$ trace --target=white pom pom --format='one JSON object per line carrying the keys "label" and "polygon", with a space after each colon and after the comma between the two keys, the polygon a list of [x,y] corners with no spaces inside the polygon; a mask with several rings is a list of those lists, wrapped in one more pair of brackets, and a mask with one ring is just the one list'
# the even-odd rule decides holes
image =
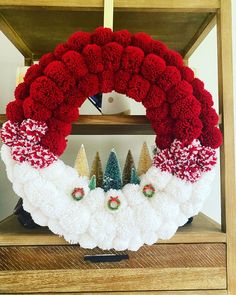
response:
{"label": "white pom pom", "polygon": [[147,171],[146,175],[147,181],[153,184],[154,184],[158,191],[159,190],[163,190],[167,185],[171,179],[173,175],[168,172],[161,171],[159,168],[153,166]]}
{"label": "white pom pom", "polygon": [[24,198],[25,195],[24,190],[24,186],[21,184],[17,182],[13,182],[13,190],[19,197]]}
{"label": "white pom pom", "polygon": [[143,245],[143,241],[139,234],[137,234],[133,236],[130,240],[129,247],[128,245],[128,250],[135,251],[136,251]]}
{"label": "white pom pom", "polygon": [[113,248],[117,251],[123,251],[127,249],[128,249],[130,241],[129,239],[115,238],[113,244]]}
{"label": "white pom pom", "polygon": [[187,182],[175,176],[173,176],[170,182],[167,187],[166,186],[165,192],[173,198],[180,203],[182,203],[186,201],[190,198],[192,191],[192,184],[189,182]]}
{"label": "white pom pom", "polygon": [[32,213],[35,209],[36,211],[36,208],[32,203],[28,202],[30,201],[26,198],[23,199],[23,203],[22,205],[24,210],[30,213]]}
{"label": "white pom pom", "polygon": [[48,180],[55,181],[55,182],[59,181],[58,182],[62,181],[66,167],[62,160],[58,160],[54,162],[49,166],[45,168],[41,169],[40,168],[40,172],[41,176]]}
{"label": "white pom pom", "polygon": [[13,176],[14,182],[18,182],[22,184],[29,183],[27,182],[32,182],[36,179],[40,177],[39,175],[39,171],[31,166],[30,165],[29,163],[25,162],[21,163],[16,163],[14,166],[13,172]]}
{"label": "white pom pom", "polygon": [[85,234],[79,235],[79,243],[82,248],[92,249],[96,247],[97,245],[95,241],[88,233],[83,233]]}
{"label": "white pom pom", "polygon": [[[127,208],[127,201],[123,194],[121,190],[110,189],[106,194],[105,197],[105,208],[109,213],[113,213],[116,214],[121,211]],[[115,208],[111,209],[113,205],[114,207]],[[114,201],[111,200],[113,199]]]}
{"label": "white pom pom", "polygon": [[135,229],[135,217],[131,208],[127,207],[126,210],[122,211],[121,211],[115,215],[115,220],[117,229],[116,232],[116,237],[120,238],[123,240],[127,240],[129,241],[133,235],[133,233]]}
{"label": "white pom pom", "polygon": [[122,190],[123,194],[124,194],[129,206],[131,207],[135,207],[135,206],[140,204],[144,202],[145,200],[144,196],[140,192],[140,190],[139,185],[132,184],[128,184],[124,186]]}
{"label": "white pom pom", "polygon": [[185,225],[188,220],[188,219],[185,214],[183,214],[180,210],[179,213],[175,220],[176,225],[178,225],[178,227],[181,226]]}
{"label": "white pom pom", "polygon": [[158,238],[156,233],[151,231],[146,231],[148,232],[142,232],[142,238],[144,243],[148,245],[152,245],[157,242]]}
{"label": "white pom pom", "polygon": [[74,168],[67,166],[65,166],[65,168],[63,172],[63,175],[55,180],[54,181],[55,185],[61,190],[69,194],[72,192],[75,187],[76,181],[80,180],[77,172]]}
{"label": "white pom pom", "polygon": [[178,227],[177,226],[174,222],[170,221],[168,223],[166,222],[161,225],[158,231],[157,235],[158,235],[160,239],[164,240],[168,240],[169,239],[175,234]]}
{"label": "white pom pom", "polygon": [[74,233],[73,233],[64,232],[63,237],[64,235],[64,238],[68,243],[73,244],[78,244],[79,242],[79,235]]}
{"label": "white pom pom", "polygon": [[37,209],[32,212],[31,213],[32,218],[36,224],[40,225],[41,226],[47,226],[48,224],[48,218],[43,214],[41,210],[38,209],[37,211]]}
{"label": "white pom pom", "polygon": [[161,223],[161,219],[152,208],[149,203],[150,202],[144,202],[144,203],[135,207],[134,216],[135,214],[135,222],[137,226],[140,230],[142,232],[146,232],[148,233],[153,231],[155,232],[159,227]]}
{"label": "white pom pom", "polygon": [[105,198],[105,194],[103,190],[104,189],[98,188],[93,189],[95,190],[90,191],[88,195],[82,200],[84,205],[87,206],[87,207],[90,211],[92,213],[98,210],[99,210],[104,207]]}
{"label": "white pom pom", "polygon": [[193,216],[194,214],[195,216],[194,211],[195,211],[193,206],[192,202],[188,201],[186,202],[182,204],[181,204],[180,208],[181,210],[188,218]]}
{"label": "white pom pom", "polygon": [[160,192],[156,195],[158,196],[151,199],[151,203],[156,212],[156,214],[162,217],[163,219],[168,220],[172,220],[176,218],[179,212],[179,206],[177,202],[176,202],[165,193],[164,192]]}
{"label": "white pom pom", "polygon": [[58,219],[50,218],[49,218],[48,222],[48,226],[49,228],[53,233],[58,235],[61,236],[63,235],[63,230],[59,223]]}

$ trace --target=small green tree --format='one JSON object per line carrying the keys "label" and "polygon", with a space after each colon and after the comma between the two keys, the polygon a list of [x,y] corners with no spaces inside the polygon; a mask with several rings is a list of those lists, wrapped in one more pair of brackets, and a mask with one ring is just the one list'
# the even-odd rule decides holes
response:
{"label": "small green tree", "polygon": [[122,188],[121,170],[120,167],[115,150],[116,149],[112,149],[109,156],[106,167],[103,180],[103,188],[106,193],[109,189],[117,189],[117,190]]}
{"label": "small green tree", "polygon": [[140,180],[137,174],[137,172],[134,166],[131,170],[131,178],[130,183],[133,184],[139,184],[140,182]]}
{"label": "small green tree", "polygon": [[90,190],[94,190],[96,187],[96,177],[94,174],[90,180],[89,185]]}
{"label": "small green tree", "polygon": [[132,154],[130,150],[129,150],[127,154],[127,155],[123,171],[122,180],[123,178],[123,185],[130,183],[131,177],[131,172],[132,168],[136,167],[135,166]]}

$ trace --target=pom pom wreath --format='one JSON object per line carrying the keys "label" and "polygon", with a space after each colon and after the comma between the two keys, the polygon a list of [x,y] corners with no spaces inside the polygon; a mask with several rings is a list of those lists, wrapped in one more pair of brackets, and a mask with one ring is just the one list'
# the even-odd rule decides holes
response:
{"label": "pom pom wreath", "polygon": [[121,70],[115,73],[114,82],[114,90],[119,93],[121,94],[125,94],[127,90],[129,81],[131,77],[131,74],[125,71]]}
{"label": "pom pom wreath", "polygon": [[90,33],[86,32],[77,32],[73,34],[69,37],[69,38],[67,42],[69,48],[76,51],[81,52],[84,47],[91,42],[91,37]]}
{"label": "pom pom wreath", "polygon": [[185,80],[190,83],[192,82],[194,78],[194,74],[193,70],[186,66],[184,66],[180,69],[181,75],[183,80]]}
{"label": "pom pom wreath", "polygon": [[168,50],[167,46],[163,43],[161,41],[153,40],[152,43],[152,52],[157,55],[161,57],[164,57],[166,53]]}
{"label": "pom pom wreath", "polygon": [[47,125],[49,130],[57,133],[63,135],[61,136],[67,137],[71,132],[71,124],[64,122],[55,118],[51,118],[47,121]]}
{"label": "pom pom wreath", "polygon": [[83,53],[82,53],[85,59],[86,65],[87,63],[88,68],[91,73],[97,73],[103,71],[103,67],[102,52],[101,47],[95,44],[89,44],[83,49]]}
{"label": "pom pom wreath", "polygon": [[55,57],[53,53],[47,53],[45,54],[41,57],[39,61],[39,65],[41,68],[42,69],[43,69],[50,63],[55,60]]}
{"label": "pom pom wreath", "polygon": [[153,122],[156,121],[160,122],[162,120],[168,117],[169,111],[169,105],[167,103],[163,103],[161,106],[153,108],[150,108],[146,109],[146,116],[149,120]]}
{"label": "pom pom wreath", "polygon": [[39,65],[37,64],[33,64],[35,65],[31,65],[28,69],[24,77],[24,81],[29,84],[31,83],[37,78],[42,75],[42,71]]}
{"label": "pom pom wreath", "polygon": [[200,139],[201,143],[205,146],[208,146],[214,149],[218,148],[222,143],[222,134],[219,129],[220,128],[214,127],[213,128],[204,130],[203,131],[200,137]]}
{"label": "pom pom wreath", "polygon": [[132,36],[130,32],[127,30],[119,30],[121,31],[117,31],[113,32],[113,41],[114,41],[120,44],[121,46],[126,47],[130,45],[131,43],[131,36]]}
{"label": "pom pom wreath", "polygon": [[60,43],[62,44],[58,44],[54,50],[54,55],[59,61],[65,53],[69,50],[68,45],[65,43]]}
{"label": "pom pom wreath", "polygon": [[192,95],[193,91],[192,85],[187,82],[183,80],[176,85],[176,86],[169,90],[167,94],[167,98],[170,103],[174,103],[174,102],[186,97]]}
{"label": "pom pom wreath", "polygon": [[63,100],[64,98],[63,94],[61,91],[53,81],[44,76],[38,78],[31,84],[30,91],[30,96],[32,99],[34,101],[44,105],[47,108],[51,110],[55,109]]}
{"label": "pom pom wreath", "polygon": [[174,66],[178,68],[179,69],[181,69],[183,66],[183,59],[181,55],[177,52],[172,50],[168,50],[164,55],[164,59],[165,59],[167,65],[170,66]]}
{"label": "pom pom wreath", "polygon": [[146,54],[151,52],[152,51],[152,47],[153,41],[151,37],[147,34],[143,32],[138,32],[132,36],[132,45],[138,47],[142,49]]}
{"label": "pom pom wreath", "polygon": [[172,118],[177,119],[177,118],[181,120],[190,119],[193,117],[198,117],[201,111],[201,105],[197,99],[193,96],[189,96],[179,100],[178,100],[173,104],[171,106],[171,114]]}
{"label": "pom pom wreath", "polygon": [[[216,163],[216,151],[210,148],[204,147],[200,144],[199,140],[194,140],[191,145],[186,146],[181,142],[177,140],[174,140],[170,147],[161,151],[155,155],[154,160],[154,165],[164,171],[171,173],[181,179],[192,182],[196,182],[201,176],[203,172],[210,171]],[[180,183],[177,178],[174,182],[178,181]]]}
{"label": "pom pom wreath", "polygon": [[118,70],[120,66],[120,62],[123,50],[123,47],[119,44],[115,42],[113,42],[106,44],[102,49],[102,56],[104,64],[104,68],[107,70],[112,70],[116,71]]}
{"label": "pom pom wreath", "polygon": [[123,52],[121,64],[121,68],[126,71],[134,74],[139,72],[142,61],[143,61],[144,55],[143,51],[139,48],[131,46],[129,46],[125,48]]}
{"label": "pom pom wreath", "polygon": [[161,106],[166,99],[166,95],[164,91],[160,88],[154,84],[155,85],[151,85],[151,86],[146,97],[142,101],[143,104],[145,108],[155,108]]}
{"label": "pom pom wreath", "polygon": [[159,78],[158,77],[157,83],[159,87],[161,87],[164,91],[168,91],[168,90],[179,82],[180,82],[181,78],[180,72],[179,71],[176,67],[172,66],[167,66],[165,70]]}
{"label": "pom pom wreath", "polygon": [[202,123],[200,119],[196,117],[192,117],[191,119],[182,120],[178,120],[175,124],[174,128],[174,132],[175,138],[176,138],[187,144],[190,144],[192,141],[200,136],[202,128]]}
{"label": "pom pom wreath", "polygon": [[25,118],[30,118],[37,121],[46,121],[50,118],[52,114],[51,111],[44,106],[35,101],[31,100],[33,99],[29,97],[24,101],[23,106],[24,114]]}
{"label": "pom pom wreath", "polygon": [[154,82],[158,77],[165,69],[166,68],[165,61],[161,58],[154,54],[148,54],[145,58],[142,65],[141,72],[144,77],[152,82]]}
{"label": "pom pom wreath", "polygon": [[110,42],[112,42],[113,37],[113,33],[111,29],[109,28],[97,27],[99,28],[96,28],[94,32],[93,32],[91,36],[92,42],[100,46],[102,46]]}
{"label": "pom pom wreath", "polygon": [[62,104],[53,112],[55,118],[64,122],[69,123],[70,123],[78,119],[79,113],[79,112],[78,108],[69,106],[70,105]]}
{"label": "pom pom wreath", "polygon": [[105,93],[112,92],[112,91],[114,88],[114,76],[113,71],[109,70],[106,70],[98,74],[99,83],[100,87],[100,91],[101,93]]}
{"label": "pom pom wreath", "polygon": [[87,74],[86,76],[82,77],[79,83],[78,90],[81,95],[82,93],[82,96],[87,97],[97,94],[100,90],[99,89],[99,81],[97,75],[93,74]]}
{"label": "pom pom wreath", "polygon": [[69,50],[71,51],[67,51],[62,57],[62,60],[65,64],[70,72],[72,73],[76,80],[77,80],[84,76],[88,73],[88,69],[83,57],[83,56],[75,51]]}
{"label": "pom pom wreath", "polygon": [[46,67],[44,71],[45,75],[53,81],[55,82],[55,83],[58,87],[64,94],[68,94],[69,92],[75,88],[76,82],[75,84],[75,80],[73,77],[62,62],[60,61],[53,61]]}
{"label": "pom pom wreath", "polygon": [[151,84],[140,75],[134,75],[129,82],[129,88],[127,92],[127,94],[129,97],[134,99],[139,102],[143,100],[146,96],[148,92],[150,85]]}
{"label": "pom pom wreath", "polygon": [[56,132],[50,131],[48,131],[41,141],[42,146],[48,149],[55,155],[60,156],[64,151],[66,147],[66,141],[64,137],[60,134]]}
{"label": "pom pom wreath", "polygon": [[27,83],[23,82],[24,83],[21,83],[15,88],[14,95],[16,99],[23,100],[27,97],[29,96],[29,85]]}
{"label": "pom pom wreath", "polygon": [[23,108],[23,104],[21,100],[16,100],[7,104],[6,111],[6,115],[8,119],[9,120],[13,122],[21,122],[25,118]]}

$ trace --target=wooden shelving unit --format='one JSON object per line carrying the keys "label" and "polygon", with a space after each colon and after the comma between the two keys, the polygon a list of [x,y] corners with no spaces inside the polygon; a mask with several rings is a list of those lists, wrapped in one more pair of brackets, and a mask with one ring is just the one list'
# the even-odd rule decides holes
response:
{"label": "wooden shelving unit", "polygon": [[[25,230],[16,221],[15,217],[11,216],[0,223],[0,293],[64,293],[75,292],[72,294],[114,294],[203,295],[211,295],[236,294],[236,221],[234,217],[236,206],[233,115],[231,15],[230,0],[114,0],[114,30],[126,28],[132,32],[143,31],[164,42],[171,48],[180,52],[187,64],[188,59],[212,28],[217,24],[218,44],[219,94],[220,100],[221,128],[224,135],[224,143],[221,149],[221,180],[222,222],[221,226],[202,214],[195,218],[193,224],[180,229],[170,241],[163,241],[150,247],[146,246],[136,253],[129,252],[129,260],[116,263],[85,264],[83,256],[105,252],[98,250],[84,250],[79,247],[66,244],[64,240],[50,233],[47,229]],[[52,0],[0,0],[0,28],[25,57],[25,64],[29,65],[46,52],[52,51],[56,44],[65,41],[71,33],[79,29],[90,31],[103,24],[104,0]],[[73,134],[153,134],[147,119],[142,116],[84,116],[73,124]],[[6,119],[4,115],[0,115],[0,126]]]}

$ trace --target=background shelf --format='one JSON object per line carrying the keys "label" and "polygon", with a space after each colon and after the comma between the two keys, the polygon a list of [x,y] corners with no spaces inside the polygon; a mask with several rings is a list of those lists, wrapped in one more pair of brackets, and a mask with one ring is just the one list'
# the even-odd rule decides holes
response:
{"label": "background shelf", "polygon": [[[154,135],[154,132],[151,127],[150,123],[146,117],[147,116],[135,115],[80,115],[78,120],[72,124],[72,134],[77,135],[107,135],[111,134],[116,135]],[[6,120],[6,115],[0,115],[0,127]]]}
{"label": "background shelf", "polygon": [[[68,244],[65,240],[56,235],[52,234],[47,228],[38,228],[30,230],[22,227],[19,223],[16,216],[12,215],[7,218],[0,223],[0,246],[15,245],[51,245]],[[175,243],[222,243],[226,242],[226,233],[221,232],[220,225],[202,213],[194,218],[193,223],[180,228],[172,239],[168,240],[162,240],[158,241],[158,244]]]}

